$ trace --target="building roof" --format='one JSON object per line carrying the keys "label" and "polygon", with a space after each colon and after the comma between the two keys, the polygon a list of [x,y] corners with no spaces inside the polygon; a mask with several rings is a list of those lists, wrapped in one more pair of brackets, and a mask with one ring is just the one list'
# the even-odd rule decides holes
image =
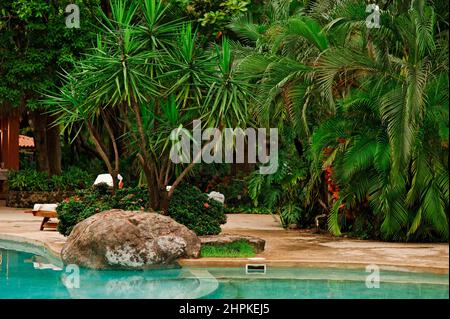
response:
{"label": "building roof", "polygon": [[34,146],[35,146],[33,137],[29,137],[24,135],[19,135],[19,147],[22,148],[34,148]]}

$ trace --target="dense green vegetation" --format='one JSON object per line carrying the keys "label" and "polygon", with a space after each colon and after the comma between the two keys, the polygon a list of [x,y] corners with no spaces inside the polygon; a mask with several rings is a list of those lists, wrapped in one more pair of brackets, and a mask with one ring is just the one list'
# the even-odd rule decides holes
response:
{"label": "dense green vegetation", "polygon": [[138,187],[134,188],[127,188],[119,190],[113,193],[106,184],[100,184],[85,190],[79,191],[77,195],[66,199],[57,206],[57,213],[59,221],[58,226],[58,231],[63,235],[68,236],[76,224],[96,213],[115,208],[127,210],[144,210],[148,204],[148,194],[146,190]]}
{"label": "dense green vegetation", "polygon": [[[133,187],[120,189],[113,192],[106,184],[99,184],[90,188],[78,192],[76,196],[68,198],[58,205],[57,209],[57,213],[59,221],[58,226],[58,231],[64,235],[68,236],[76,224],[96,213],[111,209],[119,209],[135,211],[151,211],[150,204],[149,195],[146,188],[138,187]],[[212,199],[208,199],[207,195],[194,186],[181,185],[175,192],[168,210],[168,215],[178,222],[184,225],[193,231],[198,235],[214,235],[220,233],[220,225],[226,223],[226,218],[222,204]]]}
{"label": "dense green vegetation", "polygon": [[220,225],[226,223],[226,217],[223,209],[223,205],[215,200],[209,199],[207,195],[199,190],[197,187],[185,184],[177,188],[175,191],[168,210],[168,215],[175,219],[179,223],[183,224],[192,230],[198,235],[211,235],[221,233]]}
{"label": "dense green vegetation", "polygon": [[[33,0],[28,7],[23,1],[1,3],[0,40],[10,45],[0,47],[0,105],[14,106],[23,100],[29,109],[47,110],[64,137],[63,158],[70,162],[82,153],[88,165],[95,157],[112,176],[124,175],[129,185],[144,187],[147,198],[144,205],[172,216],[200,234],[217,233],[224,220],[222,208],[208,200],[204,192],[219,191],[226,195],[226,212],[278,213],[284,226],[312,227],[317,215],[326,214],[328,230],[336,236],[346,233],[363,238],[403,241],[444,241],[448,239],[449,190],[448,173],[449,128],[448,117],[448,1],[385,0],[379,6],[379,26],[367,26],[369,1],[351,0],[240,0],[220,1],[179,0],[175,1],[147,0],[78,1],[85,15],[82,36],[69,45],[65,36],[76,36],[81,30],[59,30],[56,22],[62,13],[44,1]],[[176,128],[191,130],[194,119],[202,119],[202,128],[279,128],[279,168],[274,174],[261,175],[255,164],[175,164],[170,161],[171,131]],[[42,79],[25,72],[27,55],[13,53],[24,47],[13,44],[15,24],[28,29],[40,15],[54,17],[51,24],[40,26],[50,32],[63,32],[49,42],[49,57],[42,57],[43,65],[26,68],[32,73],[45,73]],[[60,210],[79,212],[67,217],[66,234],[74,222],[110,205],[110,198],[81,205],[76,201],[64,204],[77,206]],[[31,52],[45,39],[26,42]],[[115,178],[112,196],[119,196],[118,184]],[[18,14],[19,21],[9,18]]]}
{"label": "dense green vegetation", "polygon": [[[203,118],[204,126],[245,126],[251,86],[236,74],[233,67],[234,59],[228,39],[223,38],[220,46],[216,45],[211,48],[204,48],[198,44],[199,37],[191,23],[175,19],[173,10],[158,0],[143,1],[112,1],[111,19],[99,10],[100,18],[97,43],[75,66],[74,71],[64,75],[64,84],[56,95],[49,95],[45,103],[52,108],[60,123],[67,129],[83,126],[87,129],[98,153],[112,176],[116,176],[120,170],[120,148],[117,141],[119,137],[125,140],[139,163],[143,178],[148,186],[152,208],[166,211],[174,190],[195,164],[188,165],[177,172],[169,159],[170,149],[170,132],[177,127],[189,126],[194,119]],[[113,150],[109,154],[99,131],[102,126]],[[172,185],[171,191],[165,192],[168,185]],[[210,110],[215,110],[219,116],[214,115]]]}
{"label": "dense green vegetation", "polygon": [[77,0],[82,18],[80,29],[68,29],[64,23],[65,7],[74,1],[68,0],[53,1],[39,0],[1,0],[0,6],[0,116],[13,113],[20,114],[23,120],[30,125],[36,145],[36,165],[39,170],[54,175],[61,174],[61,145],[70,141],[69,137],[60,134],[60,127],[52,125],[56,118],[45,112],[45,108],[39,103],[44,91],[61,83],[57,72],[70,71],[74,63],[94,38],[95,33],[90,31],[89,24],[95,20],[94,13],[101,0]]}
{"label": "dense green vegetation", "polygon": [[218,245],[206,244],[202,245],[201,250],[201,257],[239,257],[243,258],[250,257],[254,257],[255,253],[254,249],[248,242],[244,240],[233,242],[228,244]]}
{"label": "dense green vegetation", "polygon": [[71,167],[60,175],[49,176],[46,172],[41,172],[31,169],[26,169],[18,171],[13,171],[9,173],[8,182],[9,189],[13,191],[28,191],[32,192],[41,191],[74,191],[84,189],[89,187],[93,184],[95,176],[92,175],[77,167]]}
{"label": "dense green vegetation", "polygon": [[[277,193],[278,188],[266,188],[265,198],[277,202],[282,195],[281,214],[301,216],[314,201],[319,201],[328,213],[328,228],[333,234],[340,235],[342,229],[368,233],[371,237],[402,240],[409,239],[448,239],[448,28],[446,11],[437,11],[433,4],[425,2],[393,1],[382,6],[379,28],[367,28],[364,22],[366,5],[360,1],[318,1],[300,11],[293,11],[287,7],[279,7],[275,17],[261,24],[252,23],[244,18],[232,23],[231,28],[247,42],[256,53],[246,55],[240,65],[241,71],[251,73],[260,84],[256,111],[261,120],[282,125],[288,138],[298,139],[306,150],[305,161],[289,166],[292,171],[282,182],[294,192],[292,182],[303,190],[292,197],[289,191]],[[271,176],[258,176],[255,181],[256,197],[260,186],[275,179]],[[325,195],[319,190],[324,181],[322,170],[328,170],[327,183],[329,192]],[[238,49],[243,53],[250,52],[247,45]],[[309,172],[305,174],[304,164],[309,165]]]}

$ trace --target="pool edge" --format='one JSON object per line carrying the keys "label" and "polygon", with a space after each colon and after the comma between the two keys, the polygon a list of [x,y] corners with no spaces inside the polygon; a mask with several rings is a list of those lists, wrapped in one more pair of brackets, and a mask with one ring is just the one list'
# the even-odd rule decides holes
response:
{"label": "pool edge", "polygon": [[56,258],[61,259],[61,251],[56,250],[56,248],[49,244],[40,240],[22,236],[8,234],[0,233],[0,240],[10,241],[15,242],[21,244],[27,244],[39,247],[45,249],[52,257]]}
{"label": "pool edge", "polygon": [[[302,260],[264,260],[265,264],[270,267],[284,268],[295,267],[311,268],[315,267],[326,268],[360,269],[374,263],[350,262],[352,261],[341,262],[321,260],[311,260],[306,259]],[[177,261],[183,267],[196,267],[200,268],[219,267],[242,267],[252,262],[246,258],[210,258],[188,259],[182,258]],[[437,274],[449,274],[449,267],[440,267],[420,266],[408,264],[384,263],[375,263],[381,269],[386,270],[412,272],[430,273]],[[54,246],[41,240],[18,235],[0,233],[0,240],[12,241],[41,247],[45,249],[55,258],[61,259],[61,250]]]}

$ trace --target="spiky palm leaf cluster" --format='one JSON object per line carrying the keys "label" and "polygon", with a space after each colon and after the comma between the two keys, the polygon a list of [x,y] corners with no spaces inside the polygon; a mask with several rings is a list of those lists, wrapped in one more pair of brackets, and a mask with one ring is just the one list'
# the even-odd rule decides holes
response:
{"label": "spiky palm leaf cluster", "polygon": [[[448,60],[448,26],[444,27],[433,6],[421,1],[388,1],[381,6],[380,28],[368,29],[366,23],[366,3],[359,1],[351,0],[310,1],[301,9],[261,25],[240,20],[233,23],[230,27],[249,44],[255,46],[257,52],[242,59],[240,66],[244,71],[251,71],[259,85],[261,99],[254,109],[262,123],[286,123],[310,146],[311,168],[308,190],[310,199],[317,198],[312,193],[318,191],[314,186],[323,183],[321,171],[327,165],[334,165],[333,176],[341,191],[339,200],[329,202],[329,230],[338,236],[348,211],[355,215],[372,214],[382,236],[387,239],[448,238]],[[331,154],[323,155],[323,148],[333,148]]]}
{"label": "spiky palm leaf cluster", "polygon": [[[341,103],[340,109],[329,121],[336,121],[332,129],[329,125],[319,126],[312,140],[312,145],[317,154],[320,146],[335,146],[335,153],[333,163],[336,167],[335,177],[342,189],[340,202],[345,202],[347,209],[355,209],[366,201],[381,223],[380,228],[383,237],[391,239],[407,239],[419,234],[423,237],[432,236],[448,239],[448,165],[445,159],[448,155],[448,147],[444,146],[448,138],[448,84],[447,67],[437,55],[436,48],[439,42],[441,49],[448,52],[446,47],[438,41],[435,32],[435,14],[432,6],[411,6],[408,11],[393,14],[387,9],[382,16],[390,15],[391,21],[382,18],[385,23],[380,31],[361,28],[354,41],[346,37],[348,48],[333,47],[319,59],[318,77],[325,92],[333,94],[333,99]],[[336,202],[329,217],[329,230],[339,235],[339,210]],[[336,22],[337,28],[347,27],[354,35],[356,22],[350,23],[344,18],[345,23]],[[344,138],[347,142],[336,146],[336,138]]]}
{"label": "spiky palm leaf cluster", "polygon": [[[152,209],[166,209],[173,190],[192,168],[194,160],[187,164],[176,165],[170,161],[171,138],[173,129],[184,127],[190,130],[193,120],[200,119],[205,127],[245,127],[247,116],[247,105],[251,97],[250,84],[238,76],[234,67],[234,57],[227,39],[223,37],[221,45],[214,45],[210,48],[205,47],[190,22],[174,18],[171,3],[159,0],[111,0],[111,17],[106,16],[99,8],[100,17],[97,30],[97,42],[77,64],[73,72],[64,77],[66,85],[49,95],[46,103],[54,108],[61,124],[68,126],[76,122],[89,128],[98,127],[99,114],[112,113],[108,117],[122,124],[124,129],[121,138],[128,138],[127,149],[134,151],[140,163],[150,194]],[[99,146],[99,152],[103,153],[104,162],[108,162],[106,151]],[[116,164],[115,171],[109,174],[117,176],[119,168]],[[166,193],[167,185],[174,186]],[[111,135],[111,142],[119,138]],[[99,135],[92,129],[93,135]]]}

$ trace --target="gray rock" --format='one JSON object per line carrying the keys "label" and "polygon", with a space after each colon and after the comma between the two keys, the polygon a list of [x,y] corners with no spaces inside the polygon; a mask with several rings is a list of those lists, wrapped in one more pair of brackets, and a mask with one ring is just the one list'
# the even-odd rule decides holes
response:
{"label": "gray rock", "polygon": [[200,236],[201,244],[220,245],[229,244],[237,241],[244,240],[248,242],[254,248],[256,253],[264,251],[265,245],[265,240],[257,237],[240,235],[222,234],[217,235]]}
{"label": "gray rock", "polygon": [[172,218],[155,213],[138,212],[117,210],[111,210],[96,214],[86,219],[75,226],[64,246],[61,254],[64,264],[75,264],[79,266],[94,269],[135,269],[158,268],[171,265],[176,265],[177,258],[199,258],[201,244],[199,238],[188,228],[176,222]]}

